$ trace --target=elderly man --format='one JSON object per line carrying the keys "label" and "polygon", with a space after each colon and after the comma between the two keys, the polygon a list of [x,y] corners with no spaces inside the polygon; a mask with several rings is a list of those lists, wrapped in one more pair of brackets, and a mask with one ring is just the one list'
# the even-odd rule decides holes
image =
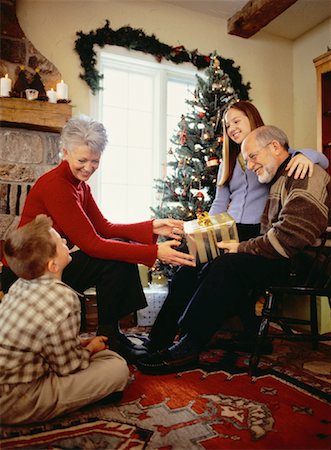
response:
{"label": "elderly man", "polygon": [[[251,292],[260,290],[273,283],[286,282],[289,276],[291,260],[299,255],[303,255],[306,247],[315,244],[328,225],[331,203],[331,185],[330,176],[316,164],[312,177],[306,176],[302,179],[295,179],[287,176],[285,169],[290,157],[288,151],[289,146],[286,134],[275,126],[263,126],[252,131],[242,143],[242,153],[249,169],[255,171],[261,183],[270,183],[270,194],[261,220],[262,235],[246,242],[227,244],[221,242],[217,244],[226,253],[214,260],[208,274],[195,293],[179,322],[179,326],[182,336],[179,342],[164,350],[153,354],[139,361],[137,365],[143,373],[158,374],[180,371],[197,364],[200,352],[206,345],[225,320],[238,314],[246,324],[253,324],[254,306],[257,299]],[[251,329],[252,334],[256,332],[256,324]]]}

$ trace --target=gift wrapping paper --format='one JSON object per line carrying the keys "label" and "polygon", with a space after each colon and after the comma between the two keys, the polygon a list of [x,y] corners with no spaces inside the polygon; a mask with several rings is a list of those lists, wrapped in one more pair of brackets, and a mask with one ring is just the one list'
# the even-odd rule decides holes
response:
{"label": "gift wrapping paper", "polygon": [[204,263],[212,260],[221,254],[221,250],[217,247],[216,243],[221,241],[226,242],[239,242],[236,224],[234,219],[227,213],[221,213],[210,217],[206,212],[205,215],[195,220],[189,221],[184,223],[184,229],[190,254],[196,257],[197,262]]}

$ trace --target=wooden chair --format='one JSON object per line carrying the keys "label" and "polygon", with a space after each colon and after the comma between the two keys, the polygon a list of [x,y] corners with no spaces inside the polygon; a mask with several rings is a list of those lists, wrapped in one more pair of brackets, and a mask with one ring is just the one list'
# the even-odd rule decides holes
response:
{"label": "wooden chair", "polygon": [[[331,334],[320,334],[318,328],[317,297],[327,297],[331,309],[331,253],[330,232],[329,228],[323,239],[321,245],[311,249],[313,257],[309,270],[304,280],[298,282],[297,275],[294,271],[291,275],[289,285],[285,286],[269,286],[265,293],[265,302],[263,307],[261,321],[259,329],[254,352],[251,354],[249,362],[249,374],[253,376],[257,371],[260,358],[260,349],[265,339],[284,339],[302,341],[311,341],[313,349],[317,349],[320,341],[326,341],[331,340]],[[289,302],[293,296],[301,298],[305,297],[309,299],[310,305],[310,317],[307,319],[301,319],[279,315],[277,310],[280,304],[285,302]],[[276,323],[280,326],[280,330],[270,331],[270,322]],[[298,325],[305,325],[309,327],[308,332],[296,330]]]}

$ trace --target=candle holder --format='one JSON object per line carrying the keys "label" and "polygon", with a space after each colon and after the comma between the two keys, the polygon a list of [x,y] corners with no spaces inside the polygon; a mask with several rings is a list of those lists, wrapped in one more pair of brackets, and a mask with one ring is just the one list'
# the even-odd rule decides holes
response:
{"label": "candle holder", "polygon": [[61,82],[56,84],[56,89],[58,101],[63,100],[68,101],[68,86],[62,79]]}
{"label": "candle holder", "polygon": [[52,89],[50,90],[48,90],[47,93],[48,101],[51,103],[57,103],[57,92]]}
{"label": "candle holder", "polygon": [[27,100],[34,100],[38,98],[39,92],[35,89],[26,89],[25,91]]}
{"label": "candle holder", "polygon": [[11,88],[12,82],[10,78],[9,79],[8,74],[6,74],[4,78],[3,76],[1,79],[0,88],[0,96],[3,97],[10,97]]}

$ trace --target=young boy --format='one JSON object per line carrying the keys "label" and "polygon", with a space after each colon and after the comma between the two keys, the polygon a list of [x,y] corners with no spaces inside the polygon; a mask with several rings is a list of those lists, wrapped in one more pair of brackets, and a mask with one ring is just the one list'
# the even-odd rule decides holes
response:
{"label": "young boy", "polygon": [[61,275],[63,270],[71,260],[66,242],[52,227],[51,219],[43,215],[39,215],[32,222],[9,233],[4,245],[4,253],[9,265],[19,278],[12,286],[0,305],[0,409],[2,422],[8,424],[28,423],[48,420],[102,399],[114,392],[122,392],[127,383],[129,372],[126,362],[120,355],[107,349],[106,336],[99,336],[85,340],[79,339],[80,321],[80,302],[76,292],[61,281]]}

